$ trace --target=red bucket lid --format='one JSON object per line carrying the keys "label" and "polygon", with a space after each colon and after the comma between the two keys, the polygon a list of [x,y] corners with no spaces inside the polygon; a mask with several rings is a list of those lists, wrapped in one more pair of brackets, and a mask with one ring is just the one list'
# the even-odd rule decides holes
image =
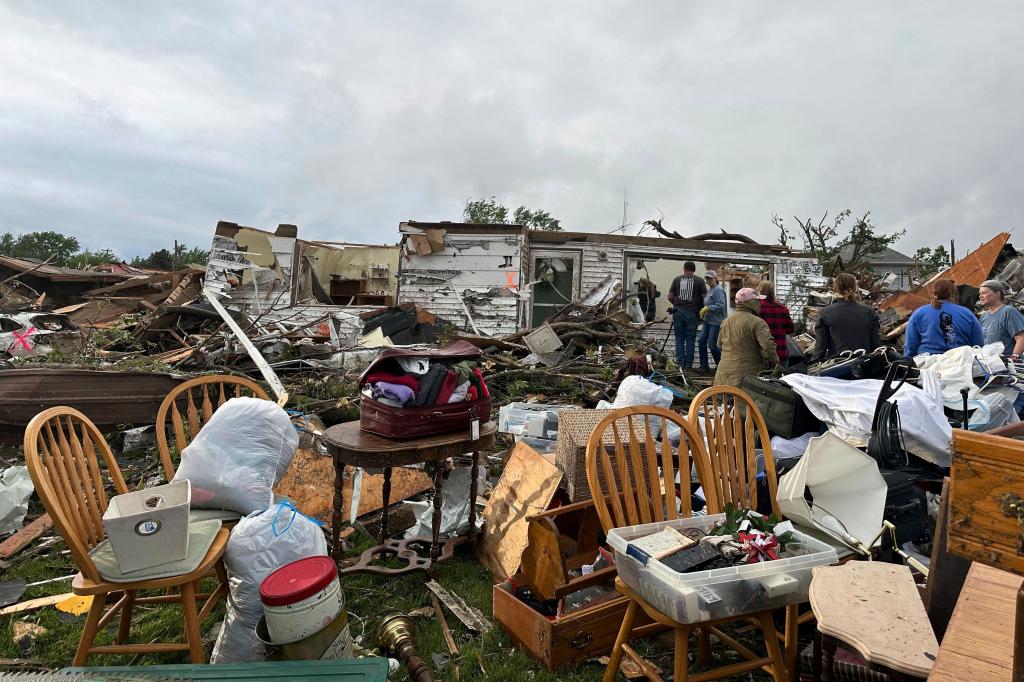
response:
{"label": "red bucket lid", "polygon": [[326,556],[315,556],[298,560],[285,565],[274,571],[264,579],[260,586],[261,601],[267,606],[285,606],[299,602],[312,596],[324,589],[337,579],[337,568],[333,560]]}

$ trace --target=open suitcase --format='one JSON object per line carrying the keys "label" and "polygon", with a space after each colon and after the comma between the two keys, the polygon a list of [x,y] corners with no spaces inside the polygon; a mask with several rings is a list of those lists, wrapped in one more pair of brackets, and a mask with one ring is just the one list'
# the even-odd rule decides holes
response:
{"label": "open suitcase", "polygon": [[[360,428],[365,431],[393,439],[415,438],[469,429],[472,422],[477,419],[481,423],[489,421],[491,414],[491,399],[486,393],[477,400],[421,407],[395,407],[366,398],[361,401]],[[359,379],[360,389],[366,382],[366,377],[376,371],[389,366],[394,359],[405,357],[426,358],[430,360],[456,363],[463,360],[478,360],[482,354],[479,348],[465,341],[458,341],[443,349],[393,348],[383,351],[364,372]]]}

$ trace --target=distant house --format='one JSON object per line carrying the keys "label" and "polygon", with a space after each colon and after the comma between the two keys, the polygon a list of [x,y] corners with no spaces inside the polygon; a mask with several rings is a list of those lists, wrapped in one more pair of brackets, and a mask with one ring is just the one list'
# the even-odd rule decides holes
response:
{"label": "distant house", "polygon": [[[911,280],[916,264],[914,258],[887,247],[883,252],[870,255],[864,258],[868,267],[875,277],[882,277],[891,272],[897,277],[890,285],[890,289],[909,290],[913,285]],[[845,247],[839,254],[839,258],[844,262],[849,258],[852,252],[852,247]]]}

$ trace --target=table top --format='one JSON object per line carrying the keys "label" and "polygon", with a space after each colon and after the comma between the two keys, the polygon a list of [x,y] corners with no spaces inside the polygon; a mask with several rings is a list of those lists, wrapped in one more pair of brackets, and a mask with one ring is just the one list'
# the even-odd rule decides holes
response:
{"label": "table top", "polygon": [[323,434],[324,443],[330,452],[339,456],[344,463],[362,467],[378,467],[401,466],[423,462],[435,462],[472,451],[475,444],[482,448],[490,446],[494,441],[498,426],[493,421],[481,424],[479,441],[473,442],[468,429],[442,434],[403,440],[386,438],[361,430],[358,420],[329,427]]}
{"label": "table top", "polygon": [[939,648],[913,577],[908,567],[880,562],[851,561],[839,566],[814,567],[809,593],[809,599],[818,624],[819,631],[850,646],[867,661],[903,673],[923,678],[928,677]]}
{"label": "table top", "polygon": [[985,680],[989,682],[1010,681],[1013,663],[1012,656],[1017,592],[1022,582],[1022,577],[974,562],[969,572],[947,629],[929,680],[944,682]]}

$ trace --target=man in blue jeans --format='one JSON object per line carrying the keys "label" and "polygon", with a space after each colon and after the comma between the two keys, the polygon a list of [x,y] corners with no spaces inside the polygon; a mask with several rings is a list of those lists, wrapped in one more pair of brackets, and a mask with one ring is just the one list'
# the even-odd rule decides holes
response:
{"label": "man in blue jeans", "polygon": [[696,266],[692,261],[686,261],[683,266],[683,273],[673,280],[667,297],[673,306],[673,319],[677,361],[681,370],[692,368],[694,357],[694,347],[699,324],[699,312],[703,305],[707,288],[703,280],[695,276]]}
{"label": "man in blue jeans", "polygon": [[718,338],[721,325],[727,313],[727,301],[723,287],[718,284],[717,273],[713,270],[708,270],[704,277],[708,289],[704,299],[704,306],[699,312],[699,316],[703,322],[699,342],[700,370],[706,372],[710,372],[708,354],[709,350],[717,366],[721,358],[721,354],[718,344]]}

